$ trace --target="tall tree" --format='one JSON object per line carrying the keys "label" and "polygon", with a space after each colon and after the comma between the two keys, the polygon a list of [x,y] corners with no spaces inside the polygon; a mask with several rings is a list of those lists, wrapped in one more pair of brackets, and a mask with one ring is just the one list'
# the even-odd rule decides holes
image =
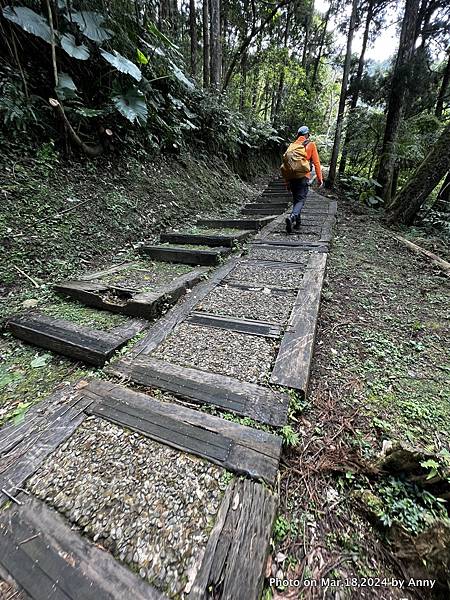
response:
{"label": "tall tree", "polygon": [[195,0],[189,0],[189,18],[190,40],[190,59],[191,74],[195,76],[197,68],[197,34],[196,11]]}
{"label": "tall tree", "polygon": [[210,49],[209,26],[209,0],[203,0],[202,11],[202,20],[203,42],[203,84],[204,88],[208,88],[210,83]]}
{"label": "tall tree", "polygon": [[[350,116],[357,106],[365,61],[365,57],[370,30],[371,25],[374,13],[375,0],[369,0],[367,9],[362,44],[356,75],[352,83],[353,87],[352,99],[349,108],[349,114]],[[348,151],[348,147],[351,137],[351,129],[347,126],[339,167],[339,175],[342,176],[345,172]]]}
{"label": "tall tree", "polygon": [[450,80],[450,47],[448,50],[448,56],[441,83],[435,109],[435,116],[441,119],[443,114],[444,102],[447,97]]}
{"label": "tall tree", "polygon": [[380,194],[387,206],[391,200],[392,184],[396,155],[396,145],[410,78],[409,76],[412,64],[412,60],[416,38],[417,16],[419,12],[420,0],[406,0],[399,44],[399,48],[394,68],[388,103],[386,122],[377,180],[380,185]]}
{"label": "tall tree", "polygon": [[444,129],[436,141],[431,148],[428,154],[419,166],[412,177],[400,191],[394,199],[388,209],[388,219],[390,223],[395,223],[409,225],[413,223],[418,212],[431,193],[450,169],[450,123]]}
{"label": "tall tree", "polygon": [[327,11],[324,20],[320,37],[318,52],[316,58],[315,56],[313,73],[311,81],[311,87],[315,87],[314,86],[317,80],[318,72],[325,42],[326,34],[328,25],[332,10],[333,4],[333,0],[331,0]]}
{"label": "tall tree", "polygon": [[348,83],[351,59],[353,37],[356,23],[358,4],[358,0],[353,0],[352,5],[352,9],[347,39],[347,44],[342,79],[338,111],[334,141],[327,183],[327,187],[332,188],[334,185],[336,177],[337,164],[340,146],[343,124]]}
{"label": "tall tree", "polygon": [[210,81],[211,87],[217,90],[220,88],[221,80],[222,56],[221,18],[221,4],[220,0],[210,0],[210,11],[211,9],[210,20],[211,25],[210,32],[211,58],[210,59]]}

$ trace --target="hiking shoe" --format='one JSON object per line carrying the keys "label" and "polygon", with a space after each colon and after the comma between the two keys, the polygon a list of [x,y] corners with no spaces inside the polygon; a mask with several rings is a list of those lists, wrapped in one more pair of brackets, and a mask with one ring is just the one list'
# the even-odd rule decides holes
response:
{"label": "hiking shoe", "polygon": [[294,218],[291,216],[286,218],[286,232],[287,234],[291,234],[293,230],[293,224]]}
{"label": "hiking shoe", "polygon": [[299,216],[297,216],[295,221],[294,228],[296,230],[300,229],[301,223],[301,217]]}

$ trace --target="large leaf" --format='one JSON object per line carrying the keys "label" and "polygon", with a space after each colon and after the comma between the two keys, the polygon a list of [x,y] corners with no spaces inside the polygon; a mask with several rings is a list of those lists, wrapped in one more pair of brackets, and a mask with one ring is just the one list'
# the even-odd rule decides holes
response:
{"label": "large leaf", "polygon": [[114,33],[110,30],[105,28],[101,25],[105,22],[105,17],[100,13],[92,11],[78,11],[71,14],[72,21],[76,22],[84,35],[92,41],[100,43],[111,38]]}
{"label": "large leaf", "polygon": [[129,74],[138,81],[140,81],[142,77],[141,71],[139,69],[136,65],[118,53],[117,51],[113,50],[114,54],[112,54],[102,49],[100,51],[103,57],[113,66],[118,70],[123,73]]}
{"label": "large leaf", "polygon": [[58,85],[56,89],[56,92],[60,100],[72,99],[77,96],[76,92],[77,90],[76,86],[72,78],[67,73],[61,72],[58,76]]}
{"label": "large leaf", "polygon": [[129,89],[124,93],[120,93],[113,96],[112,99],[114,105],[119,112],[132,123],[137,122],[141,124],[146,122],[148,113],[145,97],[137,88],[134,87]]}
{"label": "large leaf", "polygon": [[178,81],[188,89],[191,90],[195,89],[195,84],[189,79],[187,77],[181,70],[173,61],[169,60],[169,65],[173,75]]}
{"label": "large leaf", "polygon": [[27,32],[39,37],[47,42],[51,43],[51,30],[46,19],[32,10],[26,7],[14,7],[8,6],[3,9],[3,16],[8,20],[18,25]]}
{"label": "large leaf", "polygon": [[64,34],[61,39],[61,45],[64,50],[68,54],[72,57],[81,60],[87,60],[90,55],[88,48],[83,44],[77,46],[75,38],[72,34]]}

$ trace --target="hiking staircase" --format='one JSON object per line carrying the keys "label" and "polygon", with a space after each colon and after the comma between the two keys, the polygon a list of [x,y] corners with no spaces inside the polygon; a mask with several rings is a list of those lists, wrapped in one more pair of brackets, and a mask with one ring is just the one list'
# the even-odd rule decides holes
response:
{"label": "hiking staircase", "polygon": [[[101,378],[93,376],[65,386],[29,410],[24,422],[0,429],[0,575],[9,586],[13,598],[91,600],[134,598],[163,599],[178,595],[190,599],[257,600],[262,592],[272,527],[277,511],[276,481],[283,442],[279,430],[288,422],[289,388],[306,395],[308,385],[321,292],[337,203],[311,191],[302,213],[302,227],[292,235],[286,236],[284,222],[290,199],[281,180],[274,180],[256,201],[243,207],[241,217],[200,219],[194,232],[173,231],[161,234],[161,245],[143,245],[140,258],[54,285],[54,289],[68,299],[130,317],[124,324],[107,332],[91,329],[34,311],[10,317],[7,326],[13,335],[25,341],[98,367],[109,361]],[[116,485],[107,472],[118,464],[126,476],[142,467],[137,458],[122,462],[114,443],[96,448],[96,435],[91,435],[87,446],[82,442],[90,428],[100,431],[113,427],[118,443],[154,444],[152,453],[172,453],[173,475],[160,477],[155,486],[169,486],[176,509],[172,514],[162,500],[142,500],[148,481],[113,495],[103,508],[92,507],[78,489],[82,484],[67,448],[75,445],[75,462],[85,453],[89,466],[86,477],[95,490]],[[186,502],[175,489],[177,480],[194,467],[202,472],[214,468],[224,482],[223,487],[204,496],[201,490],[186,505],[198,503],[211,518],[210,526],[194,536],[194,523],[177,524],[178,513],[184,514]],[[91,535],[86,513],[101,510],[106,534]],[[131,510],[131,521],[148,513],[147,527],[131,536],[123,521]],[[188,550],[174,562],[168,558],[179,537],[186,536]],[[116,351],[138,333],[146,333],[124,356],[115,358]],[[46,469],[65,492],[43,491]],[[100,452],[108,452],[115,458],[93,477]],[[123,501],[125,507],[115,524],[112,507]],[[55,475],[62,461],[69,461],[60,478]],[[218,505],[211,508],[211,502],[217,491]],[[124,551],[136,541],[136,551]],[[178,461],[186,466],[177,472]]]}

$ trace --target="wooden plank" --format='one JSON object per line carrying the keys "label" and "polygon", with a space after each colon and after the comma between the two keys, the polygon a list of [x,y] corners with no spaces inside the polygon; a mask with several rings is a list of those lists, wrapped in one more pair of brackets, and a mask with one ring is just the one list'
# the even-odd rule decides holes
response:
{"label": "wooden plank", "polygon": [[206,297],[235,266],[238,262],[238,258],[233,258],[214,272],[209,279],[195,287],[191,293],[180,305],[176,306],[170,310],[150,328],[148,333],[144,339],[134,347],[129,356],[136,356],[142,353],[148,354],[154,350],[171,332],[176,325],[185,319],[194,306]]}
{"label": "wooden plank", "polygon": [[[59,407],[52,413],[47,416],[46,420],[37,427],[26,430],[24,436],[0,459],[0,487],[14,494],[16,489],[22,487],[24,481],[34,473],[48,456],[66,439],[72,434],[85,418],[84,410],[91,400],[85,398],[81,392],[74,391],[72,398],[67,404]],[[8,500],[5,495],[0,494],[0,504]]]}
{"label": "wooden plank", "polygon": [[203,600],[214,597],[223,600],[259,600],[262,591],[273,523],[275,518],[278,500],[277,496],[262,485],[245,480],[238,480],[229,485],[226,491],[214,526],[207,544],[202,564],[196,576],[190,592],[186,597],[190,600]]}
{"label": "wooden plank", "polygon": [[0,515],[0,562],[4,567],[33,600],[121,600],[131,597],[135,600],[166,600],[165,596],[117,561],[108,553],[79,535],[59,514],[35,498],[22,496],[25,505],[14,507]]}
{"label": "wooden plank", "polygon": [[124,359],[109,367],[108,371],[115,375],[128,378],[138,384],[153,388],[158,388],[182,398],[201,404],[214,406],[222,410],[251,418],[262,423],[275,426],[282,426],[286,424],[289,404],[289,397],[287,393],[275,391],[260,385],[242,382],[230,377],[179,366],[146,356],[142,356],[132,361]]}
{"label": "wooden plank", "polygon": [[196,324],[243,333],[250,335],[262,336],[277,339],[281,336],[282,331],[282,327],[279,325],[262,321],[257,321],[253,320],[220,316],[203,312],[194,312],[188,317],[187,321]]}
{"label": "wooden plank", "polygon": [[270,201],[258,202],[248,203],[243,206],[243,208],[285,208],[291,205],[288,201],[280,201],[276,200],[278,201]]}
{"label": "wooden plank", "polygon": [[258,208],[249,208],[242,208],[241,213],[245,215],[276,215],[284,213],[287,207],[280,207]]}
{"label": "wooden plank", "polygon": [[189,234],[173,232],[163,233],[160,236],[160,241],[164,243],[181,244],[193,244],[204,245],[214,247],[223,247],[232,248],[237,244],[243,242],[254,233],[251,231],[242,231],[230,234],[219,234],[215,235],[209,234]]}
{"label": "wooden plank", "polygon": [[299,292],[284,336],[282,340],[271,377],[271,383],[293,388],[302,391],[306,396],[314,347],[315,335],[320,304],[321,291],[326,268],[327,254],[312,254],[310,258],[310,267],[306,270],[302,287]]}
{"label": "wooden plank", "polygon": [[7,326],[13,335],[29,343],[45,348],[81,361],[96,365],[101,366],[112,356],[115,351],[127,341],[124,337],[120,337],[112,333],[88,328],[71,323],[62,319],[58,319],[38,313],[29,313],[10,318]]}
{"label": "wooden plank", "polygon": [[[113,420],[165,444],[199,455],[225,468],[273,484],[276,478],[281,450],[281,440],[278,436],[241,425],[176,404],[161,402],[145,394],[133,391],[121,386],[94,379],[83,391],[84,395],[96,401],[87,408],[88,412]],[[230,444],[224,447],[224,443]]]}
{"label": "wooden plank", "polygon": [[77,325],[61,319],[57,319],[36,313],[12,317],[8,322],[8,328],[14,336],[29,343],[81,361],[96,365],[103,365],[126,340],[110,333]]}
{"label": "wooden plank", "polygon": [[272,220],[270,216],[266,217],[263,217],[251,219],[246,218],[240,219],[215,218],[201,219],[197,221],[197,225],[209,227],[230,228],[258,231]]}
{"label": "wooden plank", "polygon": [[53,285],[54,290],[90,306],[130,316],[141,317],[152,319],[159,315],[163,306],[173,303],[189,289],[198,283],[207,272],[207,268],[201,267],[173,279],[170,283],[164,285],[156,286],[154,291],[146,292],[132,291],[125,294],[119,292],[118,303],[109,298],[118,287],[81,281],[66,281]]}
{"label": "wooden plank", "polygon": [[158,261],[210,266],[217,265],[222,258],[230,254],[231,249],[222,247],[209,250],[194,249],[182,247],[168,247],[154,245],[156,246],[142,246],[139,251],[147,255],[153,259]]}
{"label": "wooden plank", "polygon": [[94,272],[88,273],[84,275],[79,276],[78,279],[84,281],[90,281],[102,278],[106,276],[120,272],[135,267],[139,263],[129,262],[124,262],[106,269]]}

